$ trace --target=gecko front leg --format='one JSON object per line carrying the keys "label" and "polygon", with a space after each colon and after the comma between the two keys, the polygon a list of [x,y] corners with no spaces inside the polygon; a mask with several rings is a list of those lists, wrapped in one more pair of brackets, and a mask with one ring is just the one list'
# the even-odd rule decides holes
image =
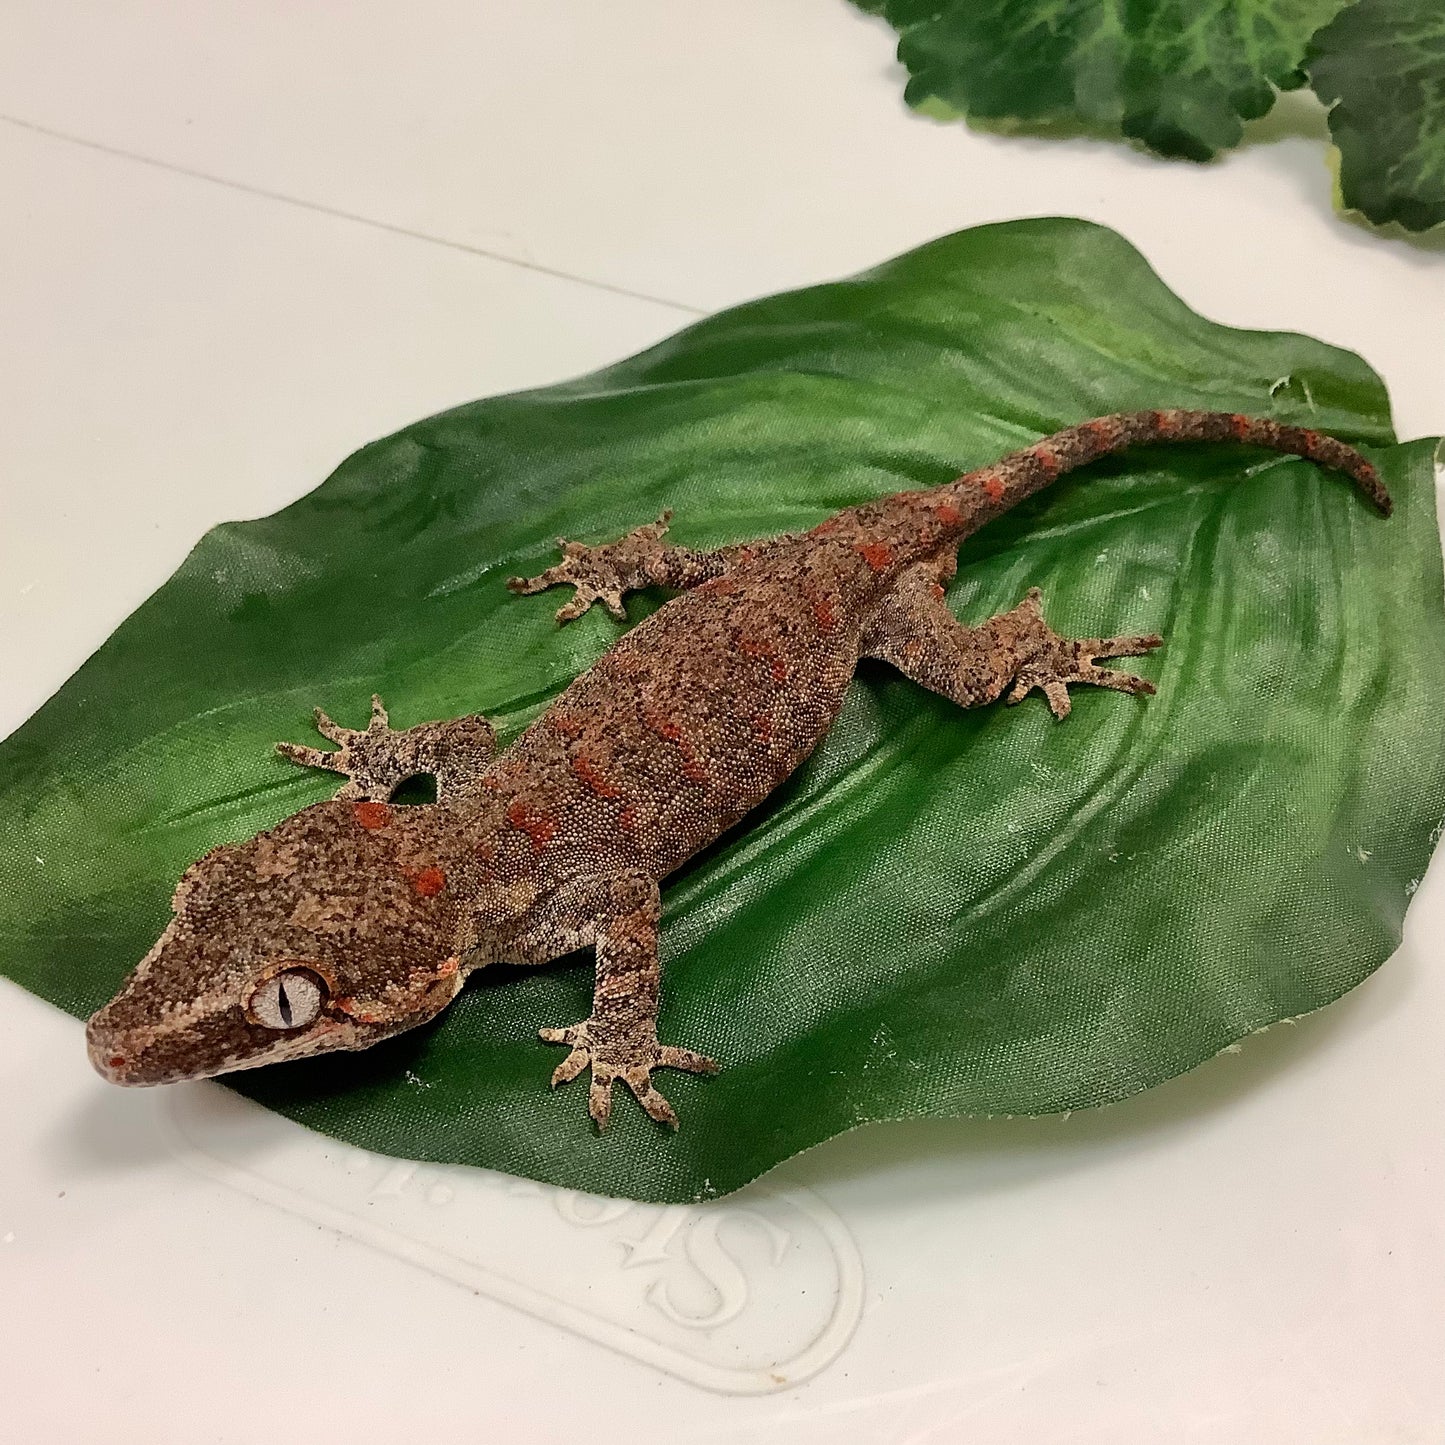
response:
{"label": "gecko front leg", "polygon": [[365,731],[341,727],[317,707],[314,715],[318,732],[339,745],[335,752],[286,742],[276,743],[278,753],[297,764],[340,773],[349,779],[334,796],[345,800],[386,802],[404,780],[421,774],[436,778],[438,802],[450,801],[470,787],[488,767],[495,747],[495,732],[483,717],[473,715],[453,720],[421,724],[405,730],[392,730],[380,696],[373,695],[371,720]]}
{"label": "gecko front leg", "polygon": [[718,1071],[714,1060],[692,1050],[660,1044],[656,1031],[660,984],[658,941],[661,896],[656,881],[642,874],[624,874],[592,884],[574,886],[556,897],[534,936],[550,956],[593,939],[596,947],[596,977],[591,1017],[568,1027],[540,1029],[544,1042],[569,1045],[572,1051],[552,1073],[552,1087],[574,1080],[591,1064],[589,1112],[599,1128],[606,1128],[611,1112],[613,1083],[620,1078],[652,1119],[675,1128],[679,1122],[673,1108],[651,1082],[651,1071],[662,1066],[701,1074]]}
{"label": "gecko front leg", "polygon": [[663,542],[673,513],[669,509],[654,522],[637,528],[615,541],[594,546],[558,538],[564,556],[559,563],[532,578],[509,578],[507,588],[523,596],[561,584],[574,587],[574,597],[556,612],[558,622],[565,623],[583,615],[595,602],[601,602],[616,620],[625,620],[624,595],[658,585],[679,590],[692,588],[721,575],[740,557],[756,555],[788,538],[773,538],[752,547],[734,545],[704,552]]}

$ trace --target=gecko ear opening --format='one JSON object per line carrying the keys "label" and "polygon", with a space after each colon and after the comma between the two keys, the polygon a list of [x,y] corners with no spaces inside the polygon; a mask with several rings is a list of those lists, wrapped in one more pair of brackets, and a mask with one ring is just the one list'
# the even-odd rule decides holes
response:
{"label": "gecko ear opening", "polygon": [[404,806],[434,804],[438,797],[438,786],[435,774],[429,773],[417,773],[403,779],[392,792],[388,800],[391,804]]}

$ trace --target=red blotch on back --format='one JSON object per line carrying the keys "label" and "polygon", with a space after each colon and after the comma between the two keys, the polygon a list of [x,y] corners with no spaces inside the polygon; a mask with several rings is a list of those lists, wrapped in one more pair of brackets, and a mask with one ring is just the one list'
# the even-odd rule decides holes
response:
{"label": "red blotch on back", "polygon": [[675,745],[681,757],[683,774],[689,781],[702,782],[707,780],[708,774],[691,741],[677,721],[650,709],[644,713],[644,720],[649,728],[667,741]]}
{"label": "red blotch on back", "polygon": [[527,834],[531,841],[534,852],[540,853],[555,835],[557,826],[555,820],[543,814],[533,812],[523,800],[517,799],[509,805],[505,816],[508,823]]}
{"label": "red blotch on back", "polygon": [[838,620],[834,600],[826,595],[820,594],[813,597],[812,602],[812,609],[815,620],[820,630],[826,633],[831,632],[837,627]]}
{"label": "red blotch on back", "polygon": [[771,713],[764,712],[756,715],[751,720],[753,729],[757,736],[765,743],[771,742],[774,734],[774,721]]}
{"label": "red blotch on back", "polygon": [[1230,415],[1230,422],[1236,437],[1242,441],[1247,437],[1251,429],[1251,420],[1247,415],[1235,413]]}
{"label": "red blotch on back", "polygon": [[739,650],[747,656],[767,661],[770,666],[771,677],[776,682],[785,681],[790,673],[786,663],[776,648],[770,644],[746,637],[740,637],[737,643]]}
{"label": "red blotch on back", "polygon": [[887,544],[879,542],[863,542],[854,545],[856,550],[871,570],[877,572],[885,570],[894,564],[894,553]]}
{"label": "red blotch on back", "polygon": [[984,491],[991,500],[996,502],[1002,499],[1006,491],[1006,485],[999,477],[990,475],[983,480],[981,484]]}
{"label": "red blotch on back", "polygon": [[606,779],[593,762],[583,754],[579,753],[573,756],[570,764],[572,772],[598,797],[606,799],[615,799],[621,796],[620,790]]}
{"label": "red blotch on back", "polygon": [[936,515],[939,520],[946,525],[953,525],[959,522],[962,517],[960,510],[950,502],[945,501],[936,508]]}
{"label": "red blotch on back", "polygon": [[635,826],[637,819],[637,813],[635,807],[628,805],[618,815],[618,825],[622,828],[629,830]]}
{"label": "red blotch on back", "polygon": [[555,711],[548,715],[548,723],[555,732],[569,739],[575,739],[580,736],[583,731],[583,725],[581,720],[573,714],[562,711]]}
{"label": "red blotch on back", "polygon": [[364,829],[375,830],[388,826],[391,820],[391,809],[386,803],[372,801],[364,801],[353,805],[353,813],[356,820]]}

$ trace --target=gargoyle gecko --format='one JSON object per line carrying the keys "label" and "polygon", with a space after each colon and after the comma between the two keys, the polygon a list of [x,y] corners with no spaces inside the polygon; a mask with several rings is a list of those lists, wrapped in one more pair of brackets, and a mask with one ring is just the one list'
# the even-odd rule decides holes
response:
{"label": "gargoyle gecko", "polygon": [[[1300,456],[1346,473],[1386,516],[1392,504],[1373,466],[1353,448],[1317,432],[1235,414],[1169,410],[1113,415],[1071,427],[951,483],[845,509],[806,532],[702,552],[665,543],[668,516],[601,547],[564,541],[560,564],[509,587],[523,594],[566,583],[577,590],[556,616],[565,623],[600,601],[620,620],[626,591],[661,585],[681,593],[625,635],[498,756],[491,726],[479,716],[392,731],[378,698],[364,732],[339,727],[318,710],[317,727],[337,750],[278,744],[286,758],[348,777],[334,799],[304,809],[246,842],[217,848],[187,870],[173,898],[173,920],[115,998],[89,1020],[88,1045],[95,1067],[113,1083],[143,1085],[208,1076],[337,1049],[359,1049],[430,1020],[456,996],[470,970],[500,960],[538,965],[595,944],[597,979],[590,1018],[540,1035],[571,1050],[552,1075],[554,1087],[591,1068],[590,1116],[605,1127],[619,1078],[654,1120],[676,1126],[676,1115],[650,1078],[657,1067],[712,1073],[710,1057],[658,1041],[660,882],[754,808],[805,760],[835,721],[860,657],[883,658],[919,684],[969,708],[1040,689],[1057,718],[1070,712],[1069,683],[1088,683],[1140,695],[1155,691],[1143,678],[1097,665],[1097,659],[1140,655],[1161,644],[1157,635],[1068,640],[1047,626],[1035,588],[1016,607],[975,626],[962,625],[943,602],[961,540],[1067,472],[1139,443],[1236,441]],[[395,788],[418,773],[436,777],[436,803],[393,806]]]}

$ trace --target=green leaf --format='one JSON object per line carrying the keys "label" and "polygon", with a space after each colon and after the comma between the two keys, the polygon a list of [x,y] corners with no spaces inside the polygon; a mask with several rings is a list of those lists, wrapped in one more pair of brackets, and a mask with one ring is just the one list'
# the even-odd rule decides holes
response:
{"label": "green leaf", "polygon": [[1299,66],[1310,36],[1338,12],[1345,0],[1176,0],[1163,4],[1122,4],[1115,0],[855,0],[863,9],[886,18],[900,33],[898,56],[911,75],[904,95],[911,106],[942,105],[979,123],[1073,128],[1131,137],[1166,155],[1205,160],[1241,141],[1243,121],[1263,116],[1273,106],[1277,89],[1293,89],[1304,82]]}
{"label": "green leaf", "polygon": [[1358,0],[1314,37],[1305,63],[1313,88],[1331,109],[1328,122],[1341,158],[1340,180],[1343,203],[1377,224],[1397,222],[1410,231],[1423,231],[1445,221],[1445,7],[1436,0]]}
{"label": "green leaf", "polygon": [[1393,446],[1383,385],[1359,358],[1300,336],[1233,331],[1191,313],[1118,235],[1059,218],[979,228],[942,239],[858,278],[753,303],[702,322],[645,354],[568,385],[464,406],[360,450],[310,495],[271,518],[219,527],[44,708],[0,748],[0,963],[15,980],[80,1016],[104,1000],[166,922],[173,880],[204,849],[246,836],[326,794],[332,782],[277,759],[271,742],[304,737],[314,703],[356,724],[377,689],[399,725],[481,709],[511,736],[621,631],[598,611],[559,631],[551,595],[514,599],[502,579],[549,562],[557,534],[607,539],[674,506],[678,539],[704,546],[812,525],[841,505],[948,478],[1066,424],[1114,410],[1176,406],[1275,414],[1367,445],[1399,500],[1394,520],[1380,520],[1343,481],[1303,462],[1236,448],[1158,448],[1095,465],[970,540],[951,605],[979,620],[1041,584],[1052,621],[1076,635],[1162,630],[1167,647],[1144,664],[1160,688],[1149,701],[1078,689],[1071,719],[1055,724],[1040,700],[965,713],[876,664],[864,664],[840,722],[801,773],[665,890],[663,1038],[717,1055],[718,1077],[662,1076],[683,1128],[660,1131],[624,1096],[605,1136],[591,1132],[582,1084],[548,1092],[555,1057],[535,1032],[587,1014],[590,960],[479,973],[437,1026],[374,1048],[235,1076],[235,1087],[293,1118],[371,1149],[493,1167],[592,1190],[675,1201],[731,1190],[788,1155],[862,1122],[902,1116],[1047,1112],[1109,1102],[1181,1072],[1269,1022],[1319,1007],[1360,981],[1391,952],[1445,803],[1442,583],[1429,443]]}

